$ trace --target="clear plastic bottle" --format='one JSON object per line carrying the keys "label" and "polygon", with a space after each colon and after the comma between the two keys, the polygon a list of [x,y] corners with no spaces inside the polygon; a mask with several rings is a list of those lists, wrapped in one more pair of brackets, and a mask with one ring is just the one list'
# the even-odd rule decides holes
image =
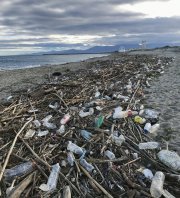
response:
{"label": "clear plastic bottle", "polygon": [[160,126],[161,125],[157,123],[153,125],[151,126],[153,127],[151,127],[149,132],[151,133],[155,133],[159,128]]}
{"label": "clear plastic bottle", "polygon": [[146,142],[144,143],[139,143],[139,149],[155,149],[160,147],[160,144],[157,142]]}
{"label": "clear plastic bottle", "polygon": [[30,162],[26,162],[18,165],[10,169],[6,169],[4,173],[4,176],[7,181],[9,180],[13,180],[15,177],[19,176],[19,177],[29,173],[33,171],[35,167],[35,162],[34,162],[28,161]]}
{"label": "clear plastic bottle", "polygon": [[89,116],[94,114],[94,109],[92,108],[90,108],[88,112],[84,112],[82,109],[79,113],[79,115],[81,118]]}
{"label": "clear plastic bottle", "polygon": [[83,138],[87,140],[90,140],[92,137],[93,136],[92,133],[89,132],[85,130],[81,130],[80,133]]}
{"label": "clear plastic bottle", "polygon": [[70,141],[69,142],[67,147],[67,151],[68,150],[72,152],[81,156],[83,153],[83,149]]}
{"label": "clear plastic bottle", "polygon": [[80,159],[80,163],[88,172],[92,172],[94,170],[94,166],[86,161],[85,159]]}
{"label": "clear plastic bottle", "polygon": [[67,160],[71,167],[72,166],[74,165],[74,157],[72,152],[68,152],[67,155]]}
{"label": "clear plastic bottle", "polygon": [[173,169],[173,170],[180,171],[180,157],[176,152],[167,150],[161,150],[157,155],[161,162],[163,163],[167,166]]}
{"label": "clear plastic bottle", "polygon": [[57,185],[59,173],[60,171],[60,167],[58,162],[57,164],[53,165],[52,168],[50,175],[48,179],[48,180],[47,184],[41,184],[39,188],[43,191],[51,191],[55,190]]}
{"label": "clear plastic bottle", "polygon": [[115,159],[116,158],[113,152],[112,152],[108,150],[107,149],[104,153],[104,155],[110,159],[111,160]]}
{"label": "clear plastic bottle", "polygon": [[156,172],[152,180],[151,186],[150,188],[150,192],[153,198],[160,198],[163,192],[163,188],[165,177],[165,176],[162,172],[158,171],[159,172]]}
{"label": "clear plastic bottle", "polygon": [[71,116],[70,116],[69,112],[68,114],[65,114],[63,118],[60,120],[60,124],[63,125],[64,125],[69,121]]}
{"label": "clear plastic bottle", "polygon": [[121,135],[118,137],[113,135],[112,137],[112,141],[118,146],[121,146],[124,141],[125,141],[125,137],[122,135]]}
{"label": "clear plastic bottle", "polygon": [[145,133],[149,133],[151,128],[151,123],[146,123],[144,127],[144,131]]}

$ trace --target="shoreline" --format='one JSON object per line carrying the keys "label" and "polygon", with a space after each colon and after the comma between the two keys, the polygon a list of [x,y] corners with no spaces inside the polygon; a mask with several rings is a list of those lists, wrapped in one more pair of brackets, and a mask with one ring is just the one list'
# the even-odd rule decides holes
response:
{"label": "shoreline", "polygon": [[48,65],[37,67],[19,69],[9,70],[0,70],[0,101],[4,100],[14,92],[25,89],[31,88],[38,85],[43,83],[46,79],[46,77],[45,76],[53,73],[56,72],[66,73],[66,71],[76,71],[80,69],[85,69],[89,67],[91,63],[92,63],[105,60],[109,60],[114,58],[114,54],[109,54],[111,55],[106,56],[90,58],[82,61],[77,62],[73,62],[61,64],[52,65]]}

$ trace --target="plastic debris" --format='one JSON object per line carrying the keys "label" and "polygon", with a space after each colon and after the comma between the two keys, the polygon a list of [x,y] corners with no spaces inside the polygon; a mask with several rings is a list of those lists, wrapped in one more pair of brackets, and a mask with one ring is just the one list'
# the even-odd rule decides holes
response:
{"label": "plastic debris", "polygon": [[42,136],[46,136],[49,132],[48,130],[44,130],[44,131],[39,130],[37,133],[37,136],[42,137]]}
{"label": "plastic debris", "polygon": [[67,151],[68,150],[72,152],[81,156],[83,153],[83,149],[70,141],[69,142],[67,147]]}
{"label": "plastic debris", "polygon": [[124,141],[125,141],[125,137],[122,135],[121,135],[118,137],[113,135],[112,137],[112,141],[118,146],[121,146]]}
{"label": "plastic debris", "polygon": [[135,116],[134,119],[135,122],[139,124],[144,124],[146,121],[146,119],[139,116]]}
{"label": "plastic debris", "polygon": [[104,155],[110,159],[111,160],[115,159],[116,158],[114,154],[115,153],[110,152],[112,151],[106,150],[104,153]]}
{"label": "plastic debris", "polygon": [[103,123],[104,119],[104,116],[100,115],[99,117],[95,119],[95,127],[100,128]]}
{"label": "plastic debris", "polygon": [[89,111],[88,112],[84,112],[84,110],[82,110],[79,112],[79,116],[83,118],[94,114],[94,109],[93,108],[89,108]]}
{"label": "plastic debris", "polygon": [[94,166],[86,161],[85,159],[80,159],[80,163],[88,172],[92,172],[94,170]]}
{"label": "plastic debris", "polygon": [[143,143],[139,143],[139,149],[155,149],[160,148],[160,144],[157,142],[145,142]]}
{"label": "plastic debris", "polygon": [[173,169],[173,170],[180,171],[180,157],[176,152],[167,150],[162,150],[157,154],[160,161],[167,166]]}
{"label": "plastic debris", "polygon": [[35,167],[35,163],[30,161],[28,162],[26,162],[18,165],[10,169],[6,169],[5,171],[4,176],[7,181],[12,180],[16,177],[18,176],[19,177],[27,174],[33,171]]}
{"label": "plastic debris", "polygon": [[70,119],[71,115],[70,117],[70,114],[65,114],[63,118],[62,118],[60,122],[62,124],[60,125],[65,125]]}
{"label": "plastic debris", "polygon": [[89,140],[93,137],[92,133],[89,132],[85,130],[81,130],[80,133],[83,138],[87,140]]}
{"label": "plastic debris", "polygon": [[34,136],[34,135],[36,131],[32,129],[29,129],[26,133],[24,137],[24,139],[28,139]]}
{"label": "plastic debris", "polygon": [[59,175],[60,169],[59,163],[58,163],[54,165],[52,165],[52,169],[49,177],[48,180],[47,184],[41,184],[39,188],[43,191],[52,191],[56,189],[58,179]]}
{"label": "plastic debris", "polygon": [[65,133],[65,125],[61,125],[60,127],[56,132],[56,133],[61,135]]}
{"label": "plastic debris", "polygon": [[156,172],[152,180],[151,186],[150,188],[150,192],[153,198],[160,198],[163,192],[163,188],[165,177],[165,176],[162,172],[158,171],[159,172]]}

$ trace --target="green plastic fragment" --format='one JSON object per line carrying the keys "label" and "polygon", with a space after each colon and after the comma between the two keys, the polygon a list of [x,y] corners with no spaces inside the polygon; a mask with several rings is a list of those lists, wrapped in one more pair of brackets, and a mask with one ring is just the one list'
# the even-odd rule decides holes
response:
{"label": "green plastic fragment", "polygon": [[95,123],[95,127],[100,128],[102,125],[104,120],[104,116],[100,115],[102,116],[99,116],[97,119],[96,117]]}

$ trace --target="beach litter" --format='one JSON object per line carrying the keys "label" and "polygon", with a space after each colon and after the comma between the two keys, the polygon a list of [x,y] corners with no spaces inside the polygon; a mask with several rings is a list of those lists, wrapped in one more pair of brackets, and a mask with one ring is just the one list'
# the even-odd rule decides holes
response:
{"label": "beach litter", "polygon": [[0,112],[0,183],[0,189],[1,197],[70,197],[88,197],[131,198],[160,197],[176,197],[180,194],[179,155],[174,151],[165,150],[166,144],[161,140],[153,139],[151,135],[158,132],[159,124],[159,112],[154,109],[148,107],[144,104],[145,96],[145,88],[150,86],[151,80],[162,73],[167,64],[171,62],[172,58],[141,55],[128,55],[124,54],[111,60],[103,60],[90,63],[89,68],[76,71],[69,71],[57,79],[39,85],[27,93],[20,91],[18,96],[12,94],[11,103],[1,105]]}

